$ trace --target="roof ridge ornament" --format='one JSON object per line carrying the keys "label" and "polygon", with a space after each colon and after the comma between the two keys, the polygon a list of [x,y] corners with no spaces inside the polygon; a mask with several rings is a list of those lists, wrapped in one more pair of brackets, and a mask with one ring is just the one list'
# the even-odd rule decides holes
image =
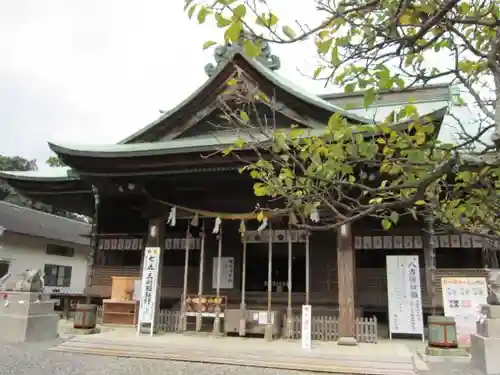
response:
{"label": "roof ridge ornament", "polygon": [[214,57],[215,63],[208,63],[205,67],[205,73],[210,77],[214,75],[217,72],[218,68],[232,58],[235,53],[240,53],[244,54],[243,47],[244,40],[260,41],[261,54],[254,59],[272,71],[278,70],[281,66],[280,58],[276,55],[272,54],[270,44],[266,41],[260,40],[259,37],[251,34],[247,31],[242,31],[240,37],[236,43],[227,42],[225,45],[219,45],[214,48]]}

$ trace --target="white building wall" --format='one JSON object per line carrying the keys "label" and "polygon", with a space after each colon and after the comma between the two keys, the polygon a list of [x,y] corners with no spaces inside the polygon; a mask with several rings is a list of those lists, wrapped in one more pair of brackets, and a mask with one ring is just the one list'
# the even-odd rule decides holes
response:
{"label": "white building wall", "polygon": [[[49,294],[54,289],[58,289],[62,293],[83,293],[86,281],[88,256],[90,251],[89,247],[41,238],[15,234],[6,232],[0,238],[0,261],[5,261],[9,262],[9,272],[12,275],[17,275],[29,268],[39,268],[43,271],[46,264],[50,264],[64,266],[72,266],[70,288],[48,287],[45,289]],[[74,256],[70,257],[53,255],[46,254],[46,246],[48,243],[72,247],[75,249]]]}

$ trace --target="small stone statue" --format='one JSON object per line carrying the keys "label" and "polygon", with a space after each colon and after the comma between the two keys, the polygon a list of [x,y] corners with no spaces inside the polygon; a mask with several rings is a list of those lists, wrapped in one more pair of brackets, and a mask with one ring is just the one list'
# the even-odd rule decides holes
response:
{"label": "small stone statue", "polygon": [[24,272],[17,276],[12,278],[10,274],[5,278],[4,283],[4,290],[8,291],[25,292],[42,292],[44,287],[43,275],[40,269],[28,269],[24,271]]}
{"label": "small stone statue", "polygon": [[488,292],[487,303],[490,305],[500,305],[500,270],[488,270]]}

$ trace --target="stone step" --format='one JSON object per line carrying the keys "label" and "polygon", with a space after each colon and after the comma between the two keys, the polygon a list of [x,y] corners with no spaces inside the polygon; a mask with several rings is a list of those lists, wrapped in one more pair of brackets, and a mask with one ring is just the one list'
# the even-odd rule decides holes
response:
{"label": "stone step", "polygon": [[[140,337],[134,340],[117,338],[112,340],[100,339],[95,336],[90,338],[76,337],[50,350],[73,353],[115,356],[122,356],[146,359],[171,360],[257,367],[287,370],[308,371],[327,373],[346,374],[385,375],[415,375],[413,359],[411,355],[398,356],[394,354],[390,357],[386,355],[364,353],[358,348],[359,354],[349,354],[342,350],[333,350],[328,356],[315,354],[315,350],[309,351],[302,351],[298,342],[292,352],[284,350],[266,350],[267,345],[260,340],[256,340],[252,346],[247,343],[241,347],[230,342],[224,343],[229,338],[221,338],[217,345],[213,342],[205,347],[199,344],[204,342],[208,344],[210,340],[203,340],[197,344],[178,344],[175,339],[163,340],[160,335],[152,338]],[[192,338],[192,343],[196,343],[196,338]]]}

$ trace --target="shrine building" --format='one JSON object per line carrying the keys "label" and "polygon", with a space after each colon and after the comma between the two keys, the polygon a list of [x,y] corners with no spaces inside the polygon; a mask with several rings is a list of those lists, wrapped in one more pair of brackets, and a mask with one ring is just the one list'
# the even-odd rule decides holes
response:
{"label": "shrine building", "polygon": [[[269,202],[253,194],[253,182],[249,175],[238,172],[243,163],[237,159],[214,151],[234,144],[239,134],[227,127],[216,128],[212,124],[221,122],[221,111],[217,104],[218,97],[226,90],[226,82],[238,71],[257,85],[262,92],[280,104],[274,111],[277,127],[287,128],[293,123],[313,133],[324,128],[332,114],[337,113],[354,123],[374,123],[412,100],[422,115],[440,129],[452,100],[451,88],[445,85],[416,88],[405,92],[389,91],[381,94],[369,109],[363,108],[363,94],[312,95],[279,75],[279,60],[267,47],[258,59],[248,58],[238,45],[216,48],[216,63],[205,67],[208,79],[198,90],[176,107],[161,115],[158,119],[117,144],[74,145],[49,143],[50,147],[67,167],[57,168],[44,175],[40,172],[1,172],[0,178],[26,197],[62,209],[93,217],[95,238],[93,262],[89,266],[85,294],[94,300],[108,300],[112,295],[112,277],[140,277],[145,246],[161,247],[159,300],[162,309],[180,310],[188,315],[187,296],[223,296],[225,310],[273,311],[284,326],[289,314],[299,314],[302,304],[312,305],[312,313],[339,317],[338,337],[356,337],[356,318],[377,316],[379,322],[388,322],[386,255],[416,255],[419,259],[423,316],[442,311],[441,278],[452,276],[484,276],[483,268],[487,264],[481,242],[470,236],[433,233],[431,221],[404,219],[393,229],[385,232],[377,220],[366,218],[347,226],[342,236],[335,231],[317,232],[289,229],[287,214],[270,217],[268,228],[258,231],[261,224],[255,217],[256,204],[266,208]],[[242,151],[247,159],[256,158],[255,151]]]}

